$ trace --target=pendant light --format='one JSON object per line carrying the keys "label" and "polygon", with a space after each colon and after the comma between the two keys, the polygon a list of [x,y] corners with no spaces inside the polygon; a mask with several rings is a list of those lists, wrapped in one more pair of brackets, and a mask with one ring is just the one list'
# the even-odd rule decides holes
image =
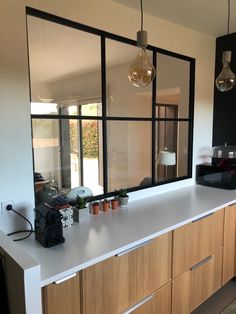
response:
{"label": "pendant light", "polygon": [[141,16],[141,30],[137,32],[137,47],[139,47],[140,48],[138,52],[137,56],[133,63],[130,65],[128,73],[128,77],[133,86],[140,87],[145,87],[149,85],[152,81],[154,78],[156,73],[155,69],[150,60],[150,58],[147,54],[146,50],[147,44],[147,32],[143,30],[143,9],[142,0],[140,0]]}
{"label": "pendant light", "polygon": [[[236,84],[236,75],[231,71],[230,66],[232,52],[230,51],[224,51],[222,57],[222,59],[223,67],[221,72],[217,78],[215,84],[216,82],[216,86],[219,91],[224,92],[231,90]],[[230,0],[228,0],[228,12],[227,31],[227,35],[229,34],[230,16]]]}

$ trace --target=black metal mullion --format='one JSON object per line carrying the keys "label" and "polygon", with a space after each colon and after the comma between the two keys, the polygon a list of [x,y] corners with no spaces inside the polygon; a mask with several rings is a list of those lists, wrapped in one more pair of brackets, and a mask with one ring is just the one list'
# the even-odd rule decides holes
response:
{"label": "black metal mullion", "polygon": [[32,119],[73,119],[77,120],[81,119],[90,120],[101,120],[120,121],[148,121],[152,122],[154,118],[156,122],[157,121],[190,121],[190,119],[188,118],[161,118],[149,117],[151,118],[145,117],[120,117],[116,116],[112,117],[104,116],[89,116],[77,115],[79,116],[71,115],[47,115],[37,114],[33,114],[31,115]]}
{"label": "black metal mullion", "polygon": [[[83,153],[83,132],[82,121],[83,120],[79,119],[79,145],[80,161],[80,185],[84,186],[84,170]],[[81,105],[79,105],[79,115],[81,115]]]}
{"label": "black metal mullion", "polygon": [[187,175],[191,178],[192,172],[193,150],[193,132],[194,112],[194,107],[195,87],[195,58],[190,64],[190,75],[189,94],[189,119],[188,138],[188,154],[189,154],[188,158],[188,162]]}
{"label": "black metal mullion", "polygon": [[[156,122],[155,120],[156,116],[156,94],[157,82],[157,78],[156,75],[152,83],[152,184],[154,185],[156,181],[156,173],[157,169],[156,160]],[[156,58],[156,52],[153,52],[153,65],[155,68],[155,70],[157,65]]]}
{"label": "black metal mullion", "polygon": [[104,36],[101,36],[101,71],[102,101],[102,125],[103,145],[103,180],[104,194],[108,194],[108,167],[107,152],[108,154],[107,145],[107,116],[106,118],[107,113],[106,94],[106,44],[105,40],[106,40]]}

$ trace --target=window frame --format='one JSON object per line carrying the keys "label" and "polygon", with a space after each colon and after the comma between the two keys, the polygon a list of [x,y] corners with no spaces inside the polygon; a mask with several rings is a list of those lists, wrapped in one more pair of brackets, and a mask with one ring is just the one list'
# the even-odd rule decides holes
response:
{"label": "window frame", "polygon": [[[152,170],[151,168],[152,183],[149,185],[127,188],[128,192],[136,191],[169,183],[192,178],[193,142],[194,105],[195,83],[195,60],[194,58],[170,51],[150,45],[146,48],[151,51],[153,55],[153,65],[156,67],[157,54],[160,53],[165,55],[183,60],[188,61],[190,66],[189,71],[190,75],[189,80],[189,110],[187,118],[160,118],[156,117],[156,82],[157,78],[155,77],[152,83],[152,117],[131,117],[107,116],[107,108],[106,99],[107,95],[106,90],[106,39],[109,39],[135,46],[137,45],[136,41],[128,38],[117,35],[101,30],[73,21],[48,13],[30,7],[26,7],[26,15],[32,16],[82,31],[96,35],[100,37],[101,45],[101,92],[102,116],[65,115],[31,114],[31,121],[34,119],[56,119],[60,121],[62,119],[92,120],[97,120],[102,121],[103,151],[103,182],[104,194],[96,195],[91,199],[101,199],[105,197],[109,197],[114,195],[114,192],[108,192],[108,168],[107,145],[107,121],[148,121],[152,124],[151,153],[152,159],[151,164]],[[188,122],[188,154],[187,175],[164,181],[156,182],[156,170],[158,166],[156,164],[156,122],[159,121]],[[29,70],[29,80],[30,78],[30,68]]]}

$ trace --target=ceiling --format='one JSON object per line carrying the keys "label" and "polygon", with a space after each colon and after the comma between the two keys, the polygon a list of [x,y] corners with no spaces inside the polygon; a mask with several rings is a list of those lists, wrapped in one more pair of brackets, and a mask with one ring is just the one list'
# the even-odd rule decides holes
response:
{"label": "ceiling", "polygon": [[[173,22],[203,33],[216,37],[217,37],[227,34],[227,14],[228,0],[143,0],[143,8],[145,13]],[[236,32],[236,0],[231,0],[231,10],[230,29],[230,33]],[[112,0],[114,1],[136,9],[140,10],[140,0]],[[145,17],[144,19],[144,29],[145,27]]]}

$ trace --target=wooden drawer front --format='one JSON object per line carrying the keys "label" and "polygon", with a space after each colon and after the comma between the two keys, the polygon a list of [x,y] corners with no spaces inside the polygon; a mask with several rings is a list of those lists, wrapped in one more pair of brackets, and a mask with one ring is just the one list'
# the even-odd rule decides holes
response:
{"label": "wooden drawer front", "polygon": [[167,285],[163,287],[149,296],[142,300],[137,304],[133,307],[137,309],[132,310],[132,307],[130,310],[124,312],[124,314],[130,314],[128,313],[137,314],[171,314],[171,284],[167,284]]}
{"label": "wooden drawer front", "polygon": [[171,233],[167,233],[153,240],[149,243],[119,256],[115,256],[104,261],[82,270],[83,294],[83,314],[111,314],[120,313],[150,294],[166,283],[171,279]]}
{"label": "wooden drawer front", "polygon": [[204,260],[203,260],[202,264],[199,264],[199,267],[193,268],[190,272],[190,310],[192,311],[218,289],[221,287],[222,269],[222,250],[218,250],[215,254]]}
{"label": "wooden drawer front", "polygon": [[223,246],[223,228],[224,208],[212,214],[179,228],[174,230],[173,251],[173,277],[175,277],[187,270],[192,266],[208,256],[212,254]]}
{"label": "wooden drawer front", "polygon": [[232,206],[229,206],[225,208],[225,212],[224,231],[224,239],[223,258],[223,269],[222,284],[224,284],[235,276],[235,246],[236,224],[236,205]]}
{"label": "wooden drawer front", "polygon": [[172,314],[184,314],[189,313],[195,309],[199,305],[203,302],[218,289],[221,287],[222,263],[222,248],[216,252],[216,253],[197,264],[193,266],[190,270],[184,273],[179,276],[173,281],[172,308]]}
{"label": "wooden drawer front", "polygon": [[43,313],[46,314],[80,314],[80,290],[79,273],[73,278],[69,279],[61,283],[57,284],[54,283],[42,288],[43,306]]}

